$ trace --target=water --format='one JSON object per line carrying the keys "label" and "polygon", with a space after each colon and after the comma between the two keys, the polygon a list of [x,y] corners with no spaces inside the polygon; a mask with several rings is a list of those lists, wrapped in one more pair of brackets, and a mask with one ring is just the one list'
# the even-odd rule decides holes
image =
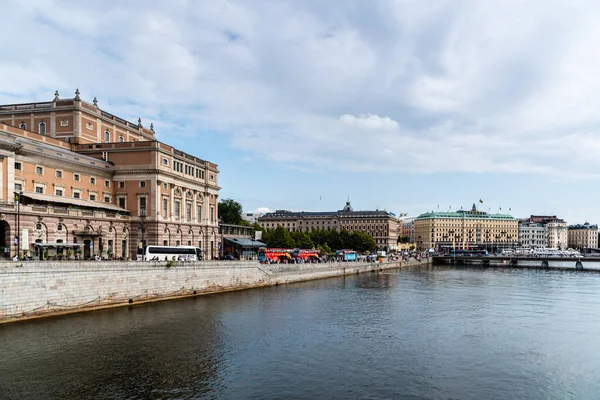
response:
{"label": "water", "polygon": [[387,399],[600,399],[600,274],[516,269],[434,268],[391,271],[223,294],[0,326],[0,399],[196,399],[203,398],[236,399]]}

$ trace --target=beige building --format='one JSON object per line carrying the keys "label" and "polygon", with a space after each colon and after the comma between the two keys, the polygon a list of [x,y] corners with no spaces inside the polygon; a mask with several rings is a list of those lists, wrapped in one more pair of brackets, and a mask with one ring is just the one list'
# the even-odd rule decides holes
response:
{"label": "beige building", "polygon": [[581,249],[587,248],[598,249],[598,225],[591,225],[587,222],[583,224],[572,225],[568,226],[568,245],[570,248]]}
{"label": "beige building", "polygon": [[398,247],[399,221],[393,214],[385,211],[354,211],[351,205],[348,201],[342,210],[327,212],[294,212],[283,210],[267,213],[258,218],[259,225],[266,229],[274,229],[281,226],[289,231],[300,231],[307,232],[320,229],[333,229],[339,232],[345,230],[350,232],[357,231],[362,231],[373,237],[378,248],[390,251],[396,251]]}
{"label": "beige building", "polygon": [[510,215],[506,214],[490,214],[477,210],[474,204],[471,210],[460,210],[453,212],[430,212],[419,215],[414,221],[415,241],[418,249],[435,249],[443,252],[452,249],[486,249],[491,252],[503,248],[509,248],[518,245],[518,220]]}
{"label": "beige building", "polygon": [[[206,258],[216,258],[218,254],[218,166],[155,140],[153,127],[146,129],[139,123],[134,124],[99,109],[96,100],[91,104],[81,100],[78,91],[73,99],[60,99],[57,93],[53,102],[0,105],[0,203],[0,244],[4,255],[15,254],[17,247],[15,237],[21,236],[21,249],[39,256],[47,252],[65,256],[66,249],[80,249],[82,258],[101,253],[105,257],[135,258],[136,250],[144,244],[173,245],[193,245],[203,249]],[[15,193],[22,193],[20,205],[15,201]],[[17,224],[21,229],[17,235]]]}

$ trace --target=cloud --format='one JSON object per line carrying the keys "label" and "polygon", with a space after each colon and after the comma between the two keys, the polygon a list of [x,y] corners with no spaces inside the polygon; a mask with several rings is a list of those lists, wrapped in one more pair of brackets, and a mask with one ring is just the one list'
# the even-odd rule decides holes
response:
{"label": "cloud", "polygon": [[160,140],[183,137],[190,146],[218,134],[253,159],[269,161],[302,171],[377,171],[393,173],[479,172],[534,173],[564,177],[597,178],[600,162],[591,152],[600,148],[598,109],[600,105],[600,78],[596,72],[600,57],[598,49],[600,4],[586,0],[573,4],[509,1],[499,2],[453,1],[426,2],[398,1],[361,2],[303,1],[176,1],[94,2],[56,1],[20,2],[15,0],[5,3],[5,32],[20,32],[4,45],[0,71],[6,82],[0,93],[1,102],[49,101],[55,88],[66,98],[77,86],[87,100],[97,95],[101,106],[131,120],[154,121]]}
{"label": "cloud", "polygon": [[260,213],[258,214],[267,213],[271,212],[271,210],[267,207],[260,207],[256,209],[257,210],[253,212],[256,213]]}
{"label": "cloud", "polygon": [[369,114],[356,117],[348,114],[345,114],[340,117],[341,122],[351,127],[355,127],[367,131],[396,131],[400,128],[397,122],[388,117],[380,117],[377,115]]}

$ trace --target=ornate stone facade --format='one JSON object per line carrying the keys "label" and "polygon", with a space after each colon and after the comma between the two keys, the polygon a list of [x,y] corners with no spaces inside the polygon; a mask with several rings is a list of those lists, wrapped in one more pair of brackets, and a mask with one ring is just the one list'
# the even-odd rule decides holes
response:
{"label": "ornate stone facade", "polygon": [[[197,158],[154,139],[154,130],[142,128],[141,121],[133,124],[98,109],[97,102],[90,104],[81,100],[78,95],[73,99],[60,100],[56,94],[54,102],[10,105],[0,106],[0,246],[5,256],[16,254],[15,237],[20,236],[22,249],[31,255],[52,257],[54,251],[65,257],[68,250],[80,248],[82,258],[97,254],[112,258],[135,258],[137,248],[144,244],[173,245],[193,245],[203,249],[206,259],[218,258],[218,165]],[[19,125],[37,128],[37,132],[20,129]],[[15,199],[15,194],[22,192],[20,206]],[[88,124],[92,124],[91,132],[86,132]],[[17,224],[22,228],[17,236]]]}

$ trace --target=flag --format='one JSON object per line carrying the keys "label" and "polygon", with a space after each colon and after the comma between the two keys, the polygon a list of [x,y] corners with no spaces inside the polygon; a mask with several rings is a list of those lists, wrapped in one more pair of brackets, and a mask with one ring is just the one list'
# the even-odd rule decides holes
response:
{"label": "flag", "polygon": [[511,211],[511,208],[509,206],[509,211]]}
{"label": "flag", "polygon": [[499,210],[502,210],[501,206],[500,208],[499,206]]}
{"label": "flag", "polygon": [[483,203],[483,200],[481,199],[478,201],[481,203]]}

